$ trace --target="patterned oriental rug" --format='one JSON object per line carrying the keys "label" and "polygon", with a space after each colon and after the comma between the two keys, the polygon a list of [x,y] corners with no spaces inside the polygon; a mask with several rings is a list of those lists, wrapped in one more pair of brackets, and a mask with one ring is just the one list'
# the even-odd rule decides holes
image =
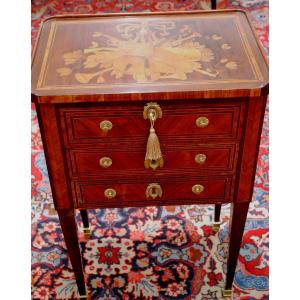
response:
{"label": "patterned oriental rug", "polygon": [[[223,205],[221,230],[216,235],[212,231],[213,206],[188,205],[182,206],[89,210],[92,233],[92,237],[86,241],[81,230],[82,224],[78,213],[79,235],[84,261],[86,280],[91,299],[107,300],[124,299],[182,299],[215,300],[222,299],[221,293],[224,283],[224,275],[226,268],[228,233],[229,205]],[[69,262],[61,230],[54,207],[36,113],[34,105],[32,105],[32,299],[76,299],[77,291],[72,268]],[[268,170],[268,108],[264,122],[259,154],[253,199],[249,211],[237,268],[234,281],[234,294],[233,299],[246,300],[268,299],[268,275],[269,271],[268,240],[268,189],[269,185]],[[158,0],[152,1],[130,0],[106,0],[102,1],[90,0],[65,1],[57,0],[32,0],[32,43],[34,44],[41,21],[47,16],[60,14],[143,11],[156,11],[209,9],[209,1],[183,0],[172,1]],[[258,35],[266,51],[268,51],[268,1],[258,0],[249,0],[223,1],[218,0],[220,7],[245,9],[249,12]],[[110,256],[105,255],[109,250]]]}

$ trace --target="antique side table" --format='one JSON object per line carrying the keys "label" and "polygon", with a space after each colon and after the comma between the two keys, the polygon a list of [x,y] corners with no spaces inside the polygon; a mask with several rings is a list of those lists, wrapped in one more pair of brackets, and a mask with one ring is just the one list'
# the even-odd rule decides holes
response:
{"label": "antique side table", "polygon": [[36,104],[54,201],[59,218],[81,298],[87,295],[73,209],[79,209],[87,233],[89,226],[87,208],[101,208],[201,204],[215,204],[215,230],[217,230],[222,203],[232,203],[227,275],[224,295],[230,294],[249,204],[251,200],[262,125],[268,90],[268,65],[245,12],[236,10],[219,11],[162,13],[110,14],[91,16],[61,16],[47,19],[41,28],[32,63],[32,99]]}

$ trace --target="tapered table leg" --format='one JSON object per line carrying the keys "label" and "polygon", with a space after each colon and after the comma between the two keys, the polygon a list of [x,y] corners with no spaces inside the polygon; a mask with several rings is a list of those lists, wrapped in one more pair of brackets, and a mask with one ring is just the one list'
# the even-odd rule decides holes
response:
{"label": "tapered table leg", "polygon": [[214,217],[213,231],[216,232],[218,232],[221,223],[220,222],[220,216],[221,212],[222,204],[215,204]]}
{"label": "tapered table leg", "polygon": [[82,263],[81,254],[79,246],[77,231],[77,223],[76,225],[74,210],[72,209],[61,209],[57,210],[62,230],[68,253],[73,269],[79,293],[82,300],[87,295],[86,290]]}
{"label": "tapered table leg", "polygon": [[86,238],[90,238],[91,234],[91,230],[89,225],[88,214],[87,210],[86,209],[82,209],[81,211],[80,209],[80,212],[83,224],[83,232]]}
{"label": "tapered table leg", "polygon": [[231,203],[231,215],[230,234],[230,238],[228,256],[227,268],[226,281],[225,287],[224,296],[229,296],[231,292],[234,277],[238,259],[243,234],[249,206],[249,202],[240,202],[236,203]]}
{"label": "tapered table leg", "polygon": [[80,212],[83,224],[85,228],[89,228],[89,226],[88,213],[86,209],[81,209]]}
{"label": "tapered table leg", "polygon": [[211,0],[211,9],[216,9],[217,7],[217,0]]}

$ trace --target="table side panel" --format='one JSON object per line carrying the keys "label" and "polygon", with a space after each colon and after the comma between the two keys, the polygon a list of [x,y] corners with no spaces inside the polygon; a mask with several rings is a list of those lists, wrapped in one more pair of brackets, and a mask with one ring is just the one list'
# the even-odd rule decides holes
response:
{"label": "table side panel", "polygon": [[252,98],[249,102],[248,112],[247,114],[245,131],[244,138],[244,144],[241,156],[239,179],[239,182],[237,186],[237,193],[235,197],[236,201],[241,202],[250,202],[252,199],[255,178],[258,155],[261,135],[264,116],[267,99],[267,97],[258,97]]}
{"label": "table side panel", "polygon": [[68,169],[67,162],[63,149],[63,144],[61,138],[61,133],[59,125],[60,123],[57,118],[56,109],[54,105],[44,104],[37,104],[36,107],[44,150],[46,158],[47,166],[53,197],[54,204],[56,209],[66,209],[74,207],[71,195],[71,191],[69,185]]}

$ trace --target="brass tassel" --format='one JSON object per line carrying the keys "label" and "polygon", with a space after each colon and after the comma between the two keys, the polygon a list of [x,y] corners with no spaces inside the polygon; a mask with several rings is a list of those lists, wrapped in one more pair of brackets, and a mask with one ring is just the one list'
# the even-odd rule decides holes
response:
{"label": "brass tassel", "polygon": [[145,163],[145,168],[149,168],[150,167],[155,170],[158,166],[163,167],[163,159],[160,147],[159,139],[155,132],[152,121],[151,123],[150,134],[149,134],[146,151],[145,160],[144,165]]}

